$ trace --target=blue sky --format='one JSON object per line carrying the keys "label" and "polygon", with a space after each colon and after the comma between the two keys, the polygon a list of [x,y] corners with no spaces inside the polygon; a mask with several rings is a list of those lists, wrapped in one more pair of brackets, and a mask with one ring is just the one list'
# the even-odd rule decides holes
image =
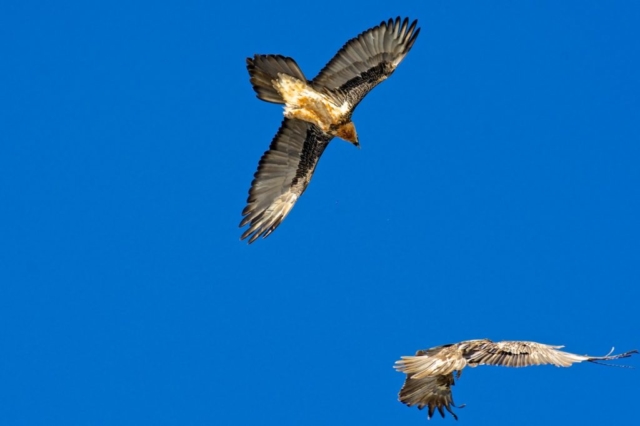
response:
{"label": "blue sky", "polygon": [[[639,73],[640,7],[634,2],[369,2],[368,7],[329,0],[321,3],[167,2],[11,2],[0,5],[0,130],[0,323],[0,423],[8,425],[174,425],[424,425],[427,414],[396,402],[403,375],[392,370],[393,361],[418,349],[473,338],[532,340],[565,345],[570,352],[604,355],[613,345],[619,352],[639,347],[640,215]],[[395,74],[372,92],[354,113],[362,150],[336,139],[324,154],[310,187],[276,233],[249,246],[240,240],[239,223],[253,172],[281,122],[282,108],[256,100],[248,80],[244,59],[258,52],[293,56],[307,75],[312,77],[348,39],[388,18],[400,15],[418,19],[422,30],[416,44]],[[629,424],[636,417],[639,371],[582,364],[569,369],[484,367],[464,372],[454,391],[461,424],[558,424]],[[437,417],[432,424],[454,422]]]}

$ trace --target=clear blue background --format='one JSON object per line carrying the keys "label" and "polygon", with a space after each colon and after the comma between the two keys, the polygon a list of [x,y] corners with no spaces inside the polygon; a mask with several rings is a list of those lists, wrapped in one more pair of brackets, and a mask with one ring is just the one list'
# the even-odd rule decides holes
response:
{"label": "clear blue background", "polygon": [[[471,338],[516,339],[566,345],[568,351],[601,355],[615,345],[618,352],[639,347],[640,217],[639,69],[640,9],[636,2],[522,2],[376,1],[360,4],[332,0],[320,2],[101,2],[11,1],[0,6],[0,425],[47,425],[425,425],[427,414],[396,402],[403,375],[391,369],[395,359],[423,348]],[[324,154],[309,189],[275,234],[250,246],[239,240],[238,222],[257,163],[281,122],[282,108],[256,100],[247,78],[245,58],[256,53],[278,53],[294,57],[311,78],[349,38],[397,14],[419,19],[422,30],[415,46],[393,76],[368,95],[354,115],[362,150],[336,139]],[[465,371],[454,390],[461,425],[630,424],[637,420],[639,371],[581,364],[569,369],[541,367],[520,370],[488,367]],[[434,425],[454,422],[433,418]]]}

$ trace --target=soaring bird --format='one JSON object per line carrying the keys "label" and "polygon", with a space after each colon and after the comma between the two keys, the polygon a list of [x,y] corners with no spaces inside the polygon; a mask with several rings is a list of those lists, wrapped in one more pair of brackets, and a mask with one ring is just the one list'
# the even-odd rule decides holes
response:
{"label": "soaring bird", "polygon": [[249,238],[250,244],[260,237],[265,238],[276,229],[308,186],[320,157],[331,140],[336,136],[359,147],[358,136],[351,117],[356,106],[374,87],[392,74],[411,49],[420,31],[416,22],[398,18],[387,21],[362,33],[346,43],[313,80],[309,81],[292,58],[279,55],[257,55],[247,59],[247,67],[252,85],[259,99],[273,103],[284,104],[284,119],[268,150],[261,158],[252,183],[240,227],[249,226],[242,235],[241,239]]}
{"label": "soaring bird", "polygon": [[439,346],[429,349],[416,351],[415,356],[402,356],[393,368],[408,375],[399,394],[399,400],[409,406],[416,405],[420,410],[428,406],[428,418],[431,418],[436,409],[444,418],[444,407],[457,421],[457,415],[451,410],[451,406],[460,408],[465,405],[456,406],[453,401],[451,387],[454,383],[454,371],[458,379],[464,366],[475,367],[479,365],[493,365],[515,367],[549,364],[559,367],[568,367],[575,363],[586,361],[595,363],[629,357],[638,351],[634,350],[619,354],[596,357],[587,355],[583,356],[562,351],[563,346],[553,346],[540,343],[523,341],[509,341],[493,342],[487,339],[477,339]]}

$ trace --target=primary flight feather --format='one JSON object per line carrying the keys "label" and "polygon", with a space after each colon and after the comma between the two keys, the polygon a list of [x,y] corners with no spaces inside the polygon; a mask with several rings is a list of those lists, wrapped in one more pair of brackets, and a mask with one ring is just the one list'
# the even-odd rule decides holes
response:
{"label": "primary flight feather", "polygon": [[260,161],[252,183],[240,227],[249,226],[240,237],[252,243],[259,237],[265,238],[276,229],[308,186],[320,157],[331,140],[336,136],[359,147],[358,136],[351,117],[356,106],[375,86],[390,76],[412,47],[420,31],[416,21],[402,20],[398,17],[381,23],[347,42],[314,79],[309,81],[292,58],[279,55],[257,55],[247,59],[247,67],[252,85],[259,99],[283,105],[285,118],[271,144],[269,150],[265,152]]}

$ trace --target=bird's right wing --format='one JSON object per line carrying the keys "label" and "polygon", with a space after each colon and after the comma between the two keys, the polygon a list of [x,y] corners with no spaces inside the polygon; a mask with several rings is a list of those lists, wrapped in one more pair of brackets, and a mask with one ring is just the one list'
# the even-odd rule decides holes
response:
{"label": "bird's right wing", "polygon": [[269,150],[264,153],[260,161],[250,188],[246,206],[242,212],[243,218],[239,227],[250,226],[242,235],[241,239],[249,238],[249,244],[259,237],[265,238],[275,230],[290,211],[309,183],[319,159],[332,137],[322,131],[316,126],[310,123],[294,119],[284,119],[282,124],[271,144]]}
{"label": "bird's right wing", "polygon": [[426,377],[419,379],[413,378],[413,374],[408,374],[403,386],[399,393],[398,397],[400,401],[408,406],[417,406],[421,411],[424,407],[428,407],[428,416],[429,420],[437,409],[443,418],[445,408],[457,421],[457,415],[451,410],[451,406],[455,406],[452,396],[451,387],[454,383],[453,373],[448,374],[430,377]]}

